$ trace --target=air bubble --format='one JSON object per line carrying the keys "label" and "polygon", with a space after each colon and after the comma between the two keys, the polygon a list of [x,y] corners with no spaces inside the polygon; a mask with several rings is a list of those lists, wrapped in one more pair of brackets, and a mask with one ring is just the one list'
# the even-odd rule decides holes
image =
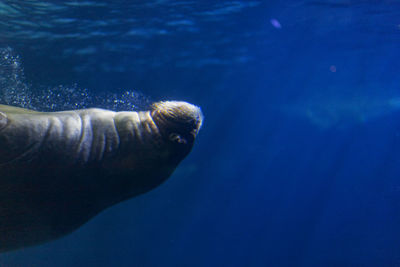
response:
{"label": "air bubble", "polygon": [[19,56],[15,55],[12,49],[8,47],[6,48],[0,48],[0,103],[25,108],[41,111],[57,111],[88,108],[93,107],[108,109],[116,111],[127,111],[147,109],[150,105],[150,99],[139,92],[132,90],[123,90],[119,93],[95,93],[86,88],[80,88],[77,84],[69,85],[64,85],[32,91],[24,77],[24,73]]}

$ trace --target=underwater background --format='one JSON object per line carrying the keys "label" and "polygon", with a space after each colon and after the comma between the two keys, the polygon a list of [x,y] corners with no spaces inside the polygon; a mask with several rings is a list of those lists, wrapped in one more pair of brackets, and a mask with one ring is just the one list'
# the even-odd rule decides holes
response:
{"label": "underwater background", "polygon": [[1,0],[0,8],[0,102],[40,110],[60,110],[77,108],[98,107],[116,110],[136,110],[146,108],[154,100],[184,100],[200,106],[205,116],[204,124],[193,150],[168,181],[154,190],[108,209],[71,234],[61,239],[38,246],[0,254],[0,266],[400,266],[400,5],[399,1],[333,0],[263,1],[119,0],[21,1]]}

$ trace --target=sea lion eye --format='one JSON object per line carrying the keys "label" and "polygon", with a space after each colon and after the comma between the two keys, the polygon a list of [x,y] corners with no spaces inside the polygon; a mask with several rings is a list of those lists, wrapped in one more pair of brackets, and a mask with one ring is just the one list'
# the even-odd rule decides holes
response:
{"label": "sea lion eye", "polygon": [[186,144],[187,142],[187,140],[181,137],[179,134],[175,133],[171,133],[169,136],[169,139],[174,142],[181,144]]}

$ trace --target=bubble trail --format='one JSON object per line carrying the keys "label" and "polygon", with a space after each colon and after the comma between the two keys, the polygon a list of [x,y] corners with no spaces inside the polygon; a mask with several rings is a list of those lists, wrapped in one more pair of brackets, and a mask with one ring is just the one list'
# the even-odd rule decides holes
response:
{"label": "bubble trail", "polygon": [[53,87],[46,87],[33,90],[29,84],[25,81],[24,72],[20,57],[14,53],[13,48],[8,47],[4,48],[0,48],[0,104],[9,105],[41,111],[58,111],[76,109],[81,109],[95,107],[113,110],[114,111],[131,111],[144,110],[149,107],[151,103],[150,99],[140,92],[136,90],[121,90],[117,93],[106,92],[96,93],[86,88],[80,88],[77,84],[67,85],[61,85]]}

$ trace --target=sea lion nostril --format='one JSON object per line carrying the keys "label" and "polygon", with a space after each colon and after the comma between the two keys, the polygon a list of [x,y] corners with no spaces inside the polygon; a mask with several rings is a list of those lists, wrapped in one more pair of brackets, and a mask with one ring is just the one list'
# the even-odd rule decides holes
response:
{"label": "sea lion nostril", "polygon": [[181,137],[180,135],[175,133],[171,133],[169,136],[169,139],[174,142],[181,144],[187,144],[187,140],[186,139]]}

